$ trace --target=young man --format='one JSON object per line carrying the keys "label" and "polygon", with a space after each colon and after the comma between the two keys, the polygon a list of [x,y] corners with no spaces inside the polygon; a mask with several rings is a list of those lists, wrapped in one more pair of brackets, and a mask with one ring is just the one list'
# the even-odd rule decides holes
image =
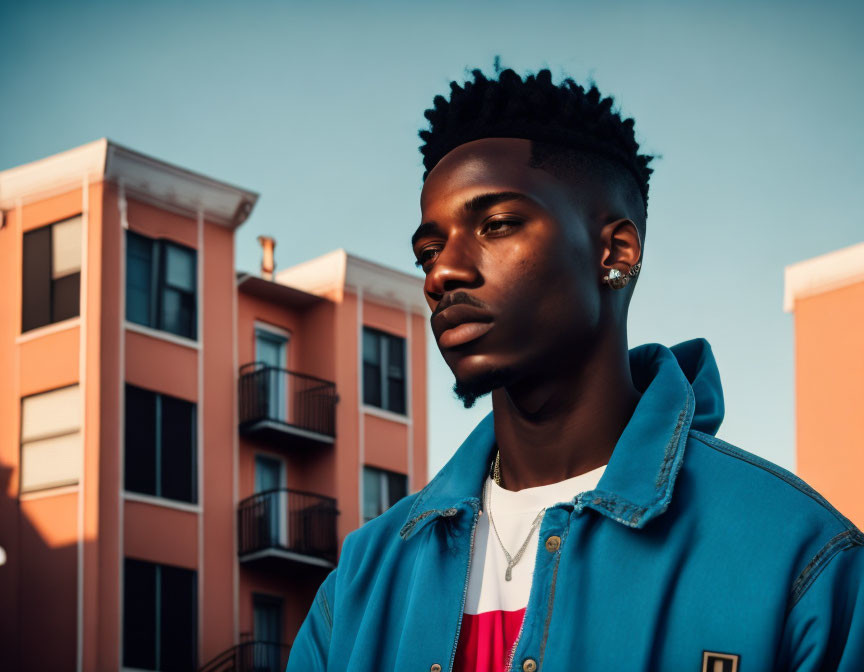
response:
{"label": "young man", "polygon": [[[491,391],[493,408],[431,482],[346,538],[338,568],[325,580],[294,643],[287,670],[370,671],[660,671],[759,672],[774,670],[864,670],[864,535],[802,481],[781,468],[715,438],[724,410],[719,375],[708,343],[700,338],[668,348],[653,343],[627,351],[627,308],[643,261],[650,157],[639,154],[631,119],[621,120],[610,99],[567,80],[555,86],[547,69],[524,79],[506,69],[493,81],[478,72],[425,113],[432,127],[421,133],[426,171],[421,199],[422,221],[412,240],[414,253],[426,275],[425,292],[437,345],[456,378],[455,390],[466,406]],[[688,281],[711,281],[687,262]],[[669,310],[687,310],[670,297]]]}

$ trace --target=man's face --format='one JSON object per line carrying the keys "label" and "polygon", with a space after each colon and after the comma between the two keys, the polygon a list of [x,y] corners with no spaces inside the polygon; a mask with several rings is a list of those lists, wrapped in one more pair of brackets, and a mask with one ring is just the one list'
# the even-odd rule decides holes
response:
{"label": "man's face", "polygon": [[413,241],[414,254],[426,274],[424,293],[432,311],[432,329],[440,351],[456,379],[456,392],[469,407],[475,397],[534,376],[555,376],[587,356],[585,351],[594,341],[600,325],[600,248],[586,214],[590,209],[573,197],[573,187],[544,170],[530,167],[530,140],[507,138],[488,138],[464,144],[449,152],[428,175],[421,194],[422,221]]}

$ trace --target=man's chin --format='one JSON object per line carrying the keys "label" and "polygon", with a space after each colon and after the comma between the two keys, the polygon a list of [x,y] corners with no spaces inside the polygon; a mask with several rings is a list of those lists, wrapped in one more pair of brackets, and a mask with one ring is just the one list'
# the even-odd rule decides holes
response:
{"label": "man's chin", "polygon": [[463,404],[466,409],[472,408],[478,399],[507,384],[512,379],[512,372],[506,368],[497,368],[485,371],[470,378],[461,380],[457,378],[453,386],[453,391],[455,395]]}

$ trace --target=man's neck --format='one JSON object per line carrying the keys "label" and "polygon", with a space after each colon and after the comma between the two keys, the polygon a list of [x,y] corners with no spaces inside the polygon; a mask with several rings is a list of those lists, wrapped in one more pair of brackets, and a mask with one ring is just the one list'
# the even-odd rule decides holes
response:
{"label": "man's neck", "polygon": [[497,389],[492,394],[495,436],[500,455],[501,485],[512,491],[558,482],[606,465],[641,396],[632,383],[625,335],[623,344],[607,339],[595,349],[589,360],[563,367],[559,374],[523,380],[519,384]]}

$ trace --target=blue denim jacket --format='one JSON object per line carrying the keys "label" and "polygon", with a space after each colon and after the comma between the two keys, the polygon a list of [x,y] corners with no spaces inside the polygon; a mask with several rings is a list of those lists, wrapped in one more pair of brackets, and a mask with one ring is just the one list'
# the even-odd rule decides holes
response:
{"label": "blue denim jacket", "polygon": [[[643,394],[615,449],[597,488],[547,509],[541,525],[529,602],[509,669],[515,671],[677,671],[864,670],[864,535],[801,480],[781,468],[714,437],[724,412],[719,376],[708,342],[698,338],[670,348],[652,344],[630,350],[633,381]],[[323,583],[292,647],[287,671],[448,671],[452,668],[461,622],[482,485],[495,453],[492,413],[484,418],[438,475],[424,488],[346,537],[338,566]],[[554,534],[561,538],[560,548],[550,553],[543,541]]]}

